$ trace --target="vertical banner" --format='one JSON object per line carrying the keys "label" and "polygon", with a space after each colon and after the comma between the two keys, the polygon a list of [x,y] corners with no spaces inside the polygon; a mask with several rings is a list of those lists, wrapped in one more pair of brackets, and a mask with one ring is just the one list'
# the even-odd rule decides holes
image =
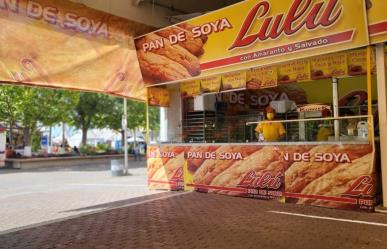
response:
{"label": "vertical banner", "polygon": [[222,77],[222,91],[245,88],[246,86],[246,72],[244,71],[238,71],[240,72],[235,72],[223,74]]}
{"label": "vertical banner", "polygon": [[89,8],[84,5],[65,0],[60,1],[48,0],[1,0],[0,5],[0,81],[16,84],[36,85],[46,87],[54,87],[108,93],[145,101],[146,95],[135,48],[133,37],[152,30],[147,26],[106,13]]}
{"label": "vertical banner", "polygon": [[279,83],[293,83],[305,81],[310,81],[311,79],[310,63],[309,60],[295,60],[297,61],[292,61],[288,63],[281,64],[278,68],[278,79]]}
{"label": "vertical banner", "polygon": [[156,87],[149,87],[148,90],[148,102],[149,106],[169,107],[170,103],[170,95],[168,89],[164,88]]}
{"label": "vertical banner", "polygon": [[215,92],[219,92],[220,90],[222,78],[221,76],[211,76],[213,77],[208,77],[201,79],[201,93],[207,93],[211,92],[211,93]]}
{"label": "vertical banner", "polygon": [[201,90],[200,87],[200,81],[198,80],[194,80],[196,81],[191,81],[180,83],[180,89],[181,97],[185,98],[189,97],[193,97],[199,95]]}
{"label": "vertical banner", "polygon": [[246,88],[250,90],[254,90],[267,88],[276,87],[278,84],[278,78],[277,67],[271,66],[267,66],[265,67],[253,68],[247,71],[246,81]]}

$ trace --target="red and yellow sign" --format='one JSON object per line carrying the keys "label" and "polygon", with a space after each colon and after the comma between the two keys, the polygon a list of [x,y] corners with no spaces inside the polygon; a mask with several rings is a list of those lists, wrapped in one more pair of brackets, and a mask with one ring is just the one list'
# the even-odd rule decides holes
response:
{"label": "red and yellow sign", "polygon": [[180,84],[180,91],[181,95],[183,98],[187,97],[191,97],[199,95],[201,90],[200,87],[200,81],[198,80],[194,81],[185,82]]}
{"label": "red and yellow sign", "polygon": [[183,168],[185,162],[184,155],[184,150],[187,148],[183,146],[149,146],[147,153],[147,165],[148,169],[147,173],[148,181],[148,185],[150,189],[180,190],[184,189],[184,185]]}
{"label": "red and yellow sign", "polygon": [[366,74],[367,72],[367,51],[364,49],[359,49],[357,50],[349,51],[347,55],[348,57],[348,74],[353,76],[358,75]]}
{"label": "red and yellow sign", "polygon": [[343,77],[348,75],[348,70],[347,57],[346,53],[336,53],[334,54],[326,55],[310,58],[311,76],[314,81],[315,80],[334,77]]}
{"label": "red and yellow sign", "polygon": [[151,84],[180,81],[184,79],[217,75],[227,72],[241,70],[287,61],[340,51],[368,45],[368,39],[367,20],[364,0],[295,0],[268,1],[248,0],[193,19],[175,26],[168,27],[151,34],[136,38],[136,42],[140,65],[145,79]]}
{"label": "red and yellow sign", "polygon": [[244,71],[238,71],[240,72],[235,72],[223,74],[222,77],[222,90],[225,91],[225,90],[238,89],[245,88],[246,86],[246,72]]}
{"label": "red and yellow sign", "polygon": [[132,37],[147,32],[149,28],[141,24],[86,7],[86,6],[68,1],[40,0],[14,0],[6,1],[2,0],[0,4],[0,81],[17,84],[21,83],[46,87],[55,87],[108,93],[146,101],[145,90]]}
{"label": "red and yellow sign", "polygon": [[170,95],[168,89],[164,88],[156,87],[152,87],[148,88],[148,102],[149,106],[169,107],[170,103]]}
{"label": "red and yellow sign", "polygon": [[310,81],[311,79],[310,63],[309,60],[297,60],[287,63],[283,64],[278,67],[278,79],[279,83],[292,83],[306,81]]}
{"label": "red and yellow sign", "polygon": [[219,92],[220,90],[222,78],[221,76],[213,76],[209,77],[201,79],[201,91],[202,93],[215,92]]}
{"label": "red and yellow sign", "polygon": [[247,80],[246,85],[247,89],[253,90],[267,88],[276,87],[278,84],[278,80],[277,67],[271,66],[265,66],[267,67],[262,67],[250,69],[245,73],[247,74],[246,79]]}
{"label": "red and yellow sign", "polygon": [[[377,186],[376,170],[374,166],[374,154],[372,145],[367,144],[349,145],[326,144],[322,145],[306,145],[302,146],[282,145],[263,146],[246,144],[244,145],[230,145],[166,146],[150,146],[148,157],[148,181],[151,189],[178,189],[184,182],[185,190],[195,190],[203,192],[264,199],[281,199],[286,198],[286,202],[335,208],[366,210],[374,210]],[[184,180],[180,172],[184,165]]]}
{"label": "red and yellow sign", "polygon": [[384,0],[364,0],[366,1],[368,17],[369,27],[369,33],[371,41],[372,44],[381,43],[387,41],[387,15],[386,17],[387,2]]}

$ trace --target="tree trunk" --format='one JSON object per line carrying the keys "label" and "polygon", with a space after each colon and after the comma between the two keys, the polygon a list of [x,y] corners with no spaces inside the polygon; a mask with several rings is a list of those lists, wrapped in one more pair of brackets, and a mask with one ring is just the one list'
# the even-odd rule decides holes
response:
{"label": "tree trunk", "polygon": [[13,141],[13,124],[11,121],[10,126],[10,130],[9,139],[9,143],[12,147],[13,148],[14,148]]}
{"label": "tree trunk", "polygon": [[32,145],[31,136],[31,131],[30,127],[27,126],[23,128],[23,138],[24,146],[30,146]]}
{"label": "tree trunk", "polygon": [[87,136],[88,128],[84,127],[82,129],[82,140],[81,144],[84,145],[88,144],[87,143]]}

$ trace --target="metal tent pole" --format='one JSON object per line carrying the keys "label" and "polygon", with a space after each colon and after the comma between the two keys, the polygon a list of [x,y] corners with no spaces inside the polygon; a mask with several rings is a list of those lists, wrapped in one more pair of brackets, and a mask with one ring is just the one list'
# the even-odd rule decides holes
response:
{"label": "metal tent pole", "polygon": [[378,44],[376,47],[376,62],[377,72],[378,104],[379,122],[380,144],[380,150],[382,178],[383,206],[387,208],[387,153],[382,153],[387,151],[387,91],[386,80],[385,59],[384,44]]}
{"label": "metal tent pole", "polygon": [[[332,82],[333,98],[333,106],[334,118],[338,118],[339,116],[339,109],[338,98],[339,100],[338,93],[338,79],[336,78],[332,78]],[[340,122],[339,120],[335,120],[334,123],[334,129],[335,141],[339,141],[340,139]]]}
{"label": "metal tent pole", "polygon": [[124,173],[125,175],[128,174],[128,151],[127,134],[127,100],[128,99],[124,98],[124,108],[122,118],[122,127],[124,131],[124,142],[123,140],[124,146]]}

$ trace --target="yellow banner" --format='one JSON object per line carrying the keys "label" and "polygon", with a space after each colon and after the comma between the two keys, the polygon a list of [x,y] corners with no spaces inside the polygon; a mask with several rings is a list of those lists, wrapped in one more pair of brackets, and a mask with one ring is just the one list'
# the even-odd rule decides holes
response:
{"label": "yellow banner", "polygon": [[347,57],[346,53],[337,53],[333,54],[315,57],[310,59],[311,72],[311,76],[313,80],[315,80],[333,77],[342,77],[348,75],[348,70]]}
{"label": "yellow banner", "polygon": [[283,0],[279,1],[271,0],[247,0],[239,3],[164,29],[155,32],[136,39],[136,46],[143,75],[150,84],[179,81],[186,79],[205,77],[232,71],[236,71],[288,61],[341,51],[368,45],[369,39],[367,27],[367,20],[364,0]]}
{"label": "yellow banner", "polygon": [[151,107],[152,106],[169,107],[170,103],[170,95],[168,89],[164,88],[155,87],[151,87],[149,88],[148,89],[148,103]]}
{"label": "yellow banner", "polygon": [[306,81],[310,81],[311,79],[310,65],[309,60],[296,60],[298,61],[294,61],[280,65],[278,68],[278,82],[281,83],[292,83]]}
{"label": "yellow banner", "polygon": [[247,74],[246,79],[247,77],[247,81],[246,85],[247,89],[253,90],[265,88],[275,87],[278,85],[277,68],[273,66],[265,66],[267,67],[263,67],[255,68],[251,69],[246,72]]}
{"label": "yellow banner", "polygon": [[194,80],[196,81],[192,81],[181,83],[180,85],[180,89],[181,95],[183,98],[186,97],[191,97],[199,95],[201,90],[200,87],[200,81],[198,80]]}
{"label": "yellow banner", "polygon": [[201,79],[201,91],[202,93],[215,92],[219,92],[220,90],[222,78],[221,76],[211,76],[213,77],[209,77]]}
{"label": "yellow banner", "polygon": [[55,87],[108,93],[146,101],[146,95],[132,37],[150,30],[150,29],[138,23],[89,8],[84,5],[68,1],[40,0],[2,0],[0,6],[0,81],[12,83],[20,83],[48,87]]}
{"label": "yellow banner", "polygon": [[387,17],[386,13],[387,5],[387,1],[383,0],[366,0],[366,3],[368,12],[369,32],[371,43],[374,44],[383,42],[387,41]]}
{"label": "yellow banner", "polygon": [[241,72],[237,72],[227,73],[222,75],[222,89],[223,91],[227,90],[245,88],[246,86],[246,72],[244,71],[239,71]]}
{"label": "yellow banner", "polygon": [[367,53],[365,49],[358,49],[360,50],[355,50],[348,52],[348,74],[352,76],[366,74],[367,72]]}

